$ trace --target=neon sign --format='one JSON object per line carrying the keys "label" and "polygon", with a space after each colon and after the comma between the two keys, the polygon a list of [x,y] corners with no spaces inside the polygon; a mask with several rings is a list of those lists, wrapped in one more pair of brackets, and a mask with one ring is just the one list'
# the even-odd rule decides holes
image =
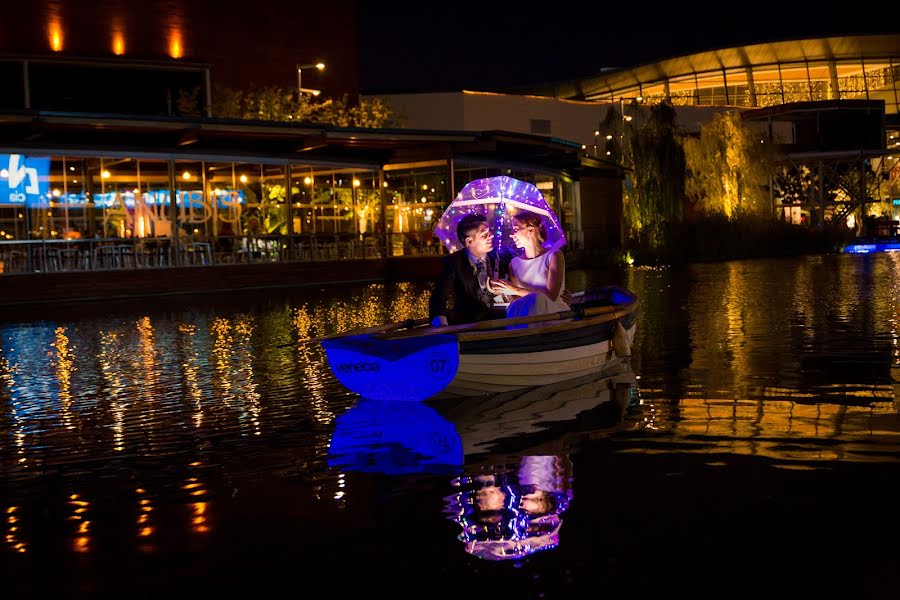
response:
{"label": "neon sign", "polygon": [[18,154],[0,154],[0,205],[46,205],[49,199],[49,177],[50,161],[49,157],[31,157]]}

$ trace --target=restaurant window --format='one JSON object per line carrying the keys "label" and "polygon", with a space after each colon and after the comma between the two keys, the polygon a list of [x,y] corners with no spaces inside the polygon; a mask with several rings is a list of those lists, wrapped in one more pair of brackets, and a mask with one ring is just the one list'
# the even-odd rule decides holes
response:
{"label": "restaurant window", "polygon": [[450,190],[447,167],[443,160],[429,165],[405,167],[385,171],[384,204],[386,227],[390,236],[390,251],[393,255],[426,254],[441,253],[441,243],[433,236],[433,228],[453,198]]}

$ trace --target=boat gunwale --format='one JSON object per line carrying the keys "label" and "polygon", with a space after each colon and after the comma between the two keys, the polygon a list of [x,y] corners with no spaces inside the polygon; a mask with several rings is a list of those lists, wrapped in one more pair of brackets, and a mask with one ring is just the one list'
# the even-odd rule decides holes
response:
{"label": "boat gunwale", "polygon": [[[381,325],[350,330],[321,337],[315,341],[331,340],[362,335],[370,335],[375,338],[387,341],[444,334],[456,334],[459,342],[486,340],[490,339],[523,337],[545,333],[580,328],[620,319],[634,312],[639,302],[637,295],[623,287],[617,286],[609,286],[627,295],[629,300],[623,303],[602,305],[580,310],[576,308],[567,311],[514,318],[503,318],[430,328],[428,319],[409,319]],[[507,329],[512,325],[530,325],[539,324],[541,326]]]}
{"label": "boat gunwale", "polygon": [[624,309],[581,318],[574,316],[563,319],[540,322],[540,326],[530,327],[519,329],[505,329],[505,325],[500,328],[482,331],[466,332],[457,334],[459,342],[472,342],[493,339],[502,339],[529,336],[584,328],[620,319],[627,316],[635,311],[637,307],[637,300],[627,305],[609,305],[613,306],[626,306]]}

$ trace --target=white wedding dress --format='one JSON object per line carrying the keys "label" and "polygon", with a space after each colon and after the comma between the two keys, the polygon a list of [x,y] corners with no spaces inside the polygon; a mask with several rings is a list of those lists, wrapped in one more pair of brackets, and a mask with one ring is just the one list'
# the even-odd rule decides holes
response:
{"label": "white wedding dress", "polygon": [[[516,278],[520,286],[533,289],[548,289],[549,262],[553,252],[545,252],[531,260],[521,255],[513,258],[510,264],[510,273]],[[512,301],[507,308],[507,317],[520,317],[533,315],[546,314],[569,310],[570,306],[558,298],[553,302],[544,292],[534,292],[527,295],[519,297]],[[565,281],[564,268],[560,276]]]}

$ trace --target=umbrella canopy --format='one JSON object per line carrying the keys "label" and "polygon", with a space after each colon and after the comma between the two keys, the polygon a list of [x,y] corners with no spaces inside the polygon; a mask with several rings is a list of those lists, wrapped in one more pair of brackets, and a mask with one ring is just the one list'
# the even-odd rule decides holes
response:
{"label": "umbrella canopy", "polygon": [[528,211],[540,217],[547,234],[544,247],[553,252],[566,244],[565,236],[557,218],[541,193],[533,184],[505,176],[499,176],[471,181],[465,186],[443,214],[437,224],[434,233],[449,251],[454,252],[462,247],[457,237],[456,229],[460,220],[468,214],[480,214],[486,216],[488,226],[494,234],[494,248],[502,248],[516,254],[516,248],[510,237],[512,218],[521,211]]}

